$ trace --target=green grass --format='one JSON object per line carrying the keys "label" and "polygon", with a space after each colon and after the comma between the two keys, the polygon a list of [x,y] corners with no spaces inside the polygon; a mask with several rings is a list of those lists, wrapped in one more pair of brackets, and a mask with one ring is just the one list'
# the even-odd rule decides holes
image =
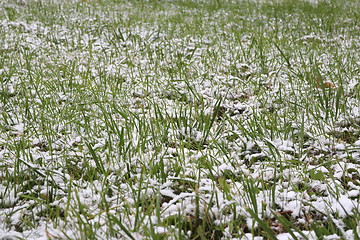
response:
{"label": "green grass", "polygon": [[125,1],[119,0],[19,1],[11,0],[0,4],[0,238],[45,239],[243,239],[257,237],[275,239],[286,236],[290,239],[324,239],[332,235],[342,239],[359,239],[360,141],[359,27],[360,5],[356,0],[340,1],[271,0],[267,1],[203,1],[199,0]]}

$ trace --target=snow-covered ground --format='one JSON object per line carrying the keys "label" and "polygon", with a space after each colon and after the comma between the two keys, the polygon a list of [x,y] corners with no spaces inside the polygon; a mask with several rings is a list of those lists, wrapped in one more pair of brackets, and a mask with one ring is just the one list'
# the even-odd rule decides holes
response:
{"label": "snow-covered ground", "polygon": [[360,148],[360,74],[359,3],[353,1],[328,3],[324,1],[227,1],[221,4],[210,1],[92,1],[51,1],[29,0],[1,2],[0,10],[0,239],[156,239],[253,239],[265,239],[275,235],[278,239],[357,239],[359,234]]}

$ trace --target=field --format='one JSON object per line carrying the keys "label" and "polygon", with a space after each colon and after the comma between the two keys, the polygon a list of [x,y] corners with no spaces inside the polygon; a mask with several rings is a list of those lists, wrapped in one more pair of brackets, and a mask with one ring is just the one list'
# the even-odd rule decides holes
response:
{"label": "field", "polygon": [[145,0],[9,0],[0,2],[0,240],[29,239],[221,239],[225,240],[268,239],[360,239],[360,2],[355,0]]}

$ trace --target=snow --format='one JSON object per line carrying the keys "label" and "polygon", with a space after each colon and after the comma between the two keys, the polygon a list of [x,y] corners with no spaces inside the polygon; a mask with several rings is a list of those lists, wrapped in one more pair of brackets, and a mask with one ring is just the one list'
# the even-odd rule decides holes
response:
{"label": "snow", "polygon": [[[94,228],[97,238],[109,238],[110,230],[126,235],[119,226],[108,226],[109,216],[115,216],[138,239],[146,239],[145,233],[151,226],[155,233],[168,237],[179,232],[174,224],[160,225],[179,216],[183,217],[185,227],[197,216],[224,230],[224,239],[265,239],[247,232],[260,226],[247,212],[248,207],[254,208],[259,218],[271,223],[274,212],[286,215],[301,226],[307,225],[309,221],[324,221],[331,218],[342,235],[330,234],[323,239],[355,239],[355,231],[344,225],[343,219],[357,216],[359,208],[360,139],[345,139],[346,134],[358,131],[360,112],[356,91],[359,79],[353,75],[358,69],[351,69],[345,74],[338,69],[332,52],[327,50],[327,45],[336,46],[345,66],[350,66],[359,55],[350,47],[360,42],[349,35],[345,26],[341,33],[310,32],[299,20],[299,16],[281,16],[278,20],[262,15],[242,16],[238,19],[250,24],[259,24],[268,30],[279,26],[279,38],[308,48],[319,43],[325,51],[302,52],[302,59],[295,51],[289,60],[294,68],[302,66],[308,82],[299,82],[298,76],[288,68],[278,50],[272,46],[263,53],[265,67],[261,66],[253,33],[242,32],[242,23],[235,23],[225,9],[207,13],[197,8],[189,10],[189,21],[199,14],[204,14],[205,33],[182,34],[181,28],[197,26],[192,22],[164,25],[160,22],[135,24],[131,14],[134,7],[131,2],[112,6],[105,4],[55,0],[50,3],[27,0],[25,6],[14,3],[4,3],[7,7],[26,14],[16,19],[3,18],[0,23],[3,36],[0,41],[3,62],[0,74],[2,78],[0,109],[2,116],[0,123],[0,239],[33,239],[80,238],[84,227]],[[59,8],[71,6],[63,16],[54,16],[53,23],[44,23],[25,12],[34,4],[53,4]],[[339,86],[335,89],[316,89],[310,82],[313,60],[326,81]],[[332,115],[336,104],[335,94],[343,90],[347,100],[337,114]],[[179,9],[176,4],[167,4],[168,10],[158,11],[159,15],[178,17]],[[107,174],[100,173],[99,162],[88,152],[91,145],[97,157],[101,159]],[[54,219],[46,213],[46,209],[59,209],[61,217]],[[278,233],[277,239],[293,239],[289,233]],[[304,29],[293,35],[287,35],[286,28]],[[316,239],[315,232],[302,232],[311,239]],[[218,102],[222,116],[214,116]],[[322,101],[322,105],[306,102],[314,99]],[[181,234],[188,237],[193,233],[180,230]],[[34,226],[27,225],[25,220],[37,222]],[[308,0],[312,5],[322,2]],[[265,30],[264,37],[272,37]]]}
{"label": "snow", "polygon": [[355,209],[358,210],[359,208],[359,204],[355,201],[350,199],[346,196],[342,195],[337,199],[331,196],[318,198],[315,202],[312,203],[313,208],[319,211],[324,213],[329,211],[333,212],[337,214],[342,218],[353,215],[353,211],[351,210]]}

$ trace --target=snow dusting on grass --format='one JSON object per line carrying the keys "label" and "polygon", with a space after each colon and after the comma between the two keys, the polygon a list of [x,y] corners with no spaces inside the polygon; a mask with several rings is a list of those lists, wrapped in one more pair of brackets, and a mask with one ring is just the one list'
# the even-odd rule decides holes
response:
{"label": "snow dusting on grass", "polygon": [[306,0],[236,1],[166,0],[159,1],[85,0],[9,0],[0,4],[0,239],[282,239],[359,239],[360,231],[360,38],[360,5],[357,0],[344,1]]}

